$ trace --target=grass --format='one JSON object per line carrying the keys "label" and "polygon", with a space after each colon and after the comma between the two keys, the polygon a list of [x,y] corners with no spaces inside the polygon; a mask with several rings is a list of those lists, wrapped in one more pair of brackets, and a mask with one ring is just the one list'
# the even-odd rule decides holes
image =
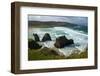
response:
{"label": "grass", "polygon": [[47,60],[60,59],[64,59],[66,57],[62,56],[55,55],[45,52],[41,52],[38,50],[33,50],[29,49],[28,52],[28,60]]}
{"label": "grass", "polygon": [[88,58],[88,55],[87,50],[83,52],[82,52],[79,54],[71,54],[71,55],[66,58],[68,59],[77,59],[84,58]]}
{"label": "grass", "polygon": [[32,49],[28,49],[28,60],[48,60],[61,59],[77,59],[84,58],[88,58],[88,55],[87,50],[83,52],[82,52],[79,54],[72,54],[69,56],[68,57],[62,56],[51,54],[45,51],[47,50],[43,49],[45,50],[41,52],[40,49],[36,50]]}

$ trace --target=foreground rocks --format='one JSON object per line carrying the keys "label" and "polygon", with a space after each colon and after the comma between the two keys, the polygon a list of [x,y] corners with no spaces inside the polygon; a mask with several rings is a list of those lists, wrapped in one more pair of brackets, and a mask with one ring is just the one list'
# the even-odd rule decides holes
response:
{"label": "foreground rocks", "polygon": [[33,49],[40,49],[42,46],[37,43],[36,41],[32,40],[30,41],[28,41],[28,48]]}
{"label": "foreground rocks", "polygon": [[65,57],[65,55],[57,49],[56,48],[52,48],[44,47],[42,48],[41,48],[40,52],[44,54],[45,55],[52,55]]}
{"label": "foreground rocks", "polygon": [[45,33],[45,34],[42,39],[43,43],[45,41],[51,41],[52,40],[49,34],[50,33]]}
{"label": "foreground rocks", "polygon": [[38,35],[33,33],[34,39],[36,41],[40,41],[39,36]]}
{"label": "foreground rocks", "polygon": [[59,36],[61,37],[56,38],[56,42],[54,44],[55,47],[58,48],[65,48],[63,47],[67,46],[71,44],[75,44],[74,43],[73,39],[68,39],[64,36]]}
{"label": "foreground rocks", "polygon": [[[42,39],[41,41],[40,41],[40,39],[38,35],[33,33],[34,39],[34,40],[29,41],[28,44],[29,48],[34,49],[38,49],[42,47],[39,43],[36,42],[40,42],[39,41],[41,42],[42,41],[43,42],[47,41],[51,41],[52,40],[50,34],[49,33],[45,33],[45,34]],[[74,44],[74,43],[73,39],[68,39],[64,36],[59,36],[61,37],[56,38],[56,40],[54,44],[55,47],[58,48],[64,48],[64,47],[69,45]]]}

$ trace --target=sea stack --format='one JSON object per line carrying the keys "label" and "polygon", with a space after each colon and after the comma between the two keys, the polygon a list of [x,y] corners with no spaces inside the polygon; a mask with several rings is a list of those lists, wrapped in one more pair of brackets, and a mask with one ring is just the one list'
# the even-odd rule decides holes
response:
{"label": "sea stack", "polygon": [[45,41],[51,41],[52,40],[49,34],[50,33],[45,33],[45,34],[42,39],[43,43]]}
{"label": "sea stack", "polygon": [[56,38],[56,42],[54,44],[55,47],[58,48],[65,48],[63,47],[67,46],[71,44],[75,44],[74,43],[73,39],[68,39],[64,36],[59,36],[61,37]]}
{"label": "sea stack", "polygon": [[40,41],[39,36],[38,35],[33,33],[34,39],[36,41]]}

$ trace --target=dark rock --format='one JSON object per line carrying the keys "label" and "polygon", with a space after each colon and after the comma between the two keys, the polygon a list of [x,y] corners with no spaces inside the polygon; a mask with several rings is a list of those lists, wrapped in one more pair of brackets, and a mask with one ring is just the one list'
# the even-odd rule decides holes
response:
{"label": "dark rock", "polygon": [[51,38],[49,34],[47,33],[46,32],[42,39],[42,41],[51,41]]}
{"label": "dark rock", "polygon": [[37,43],[36,41],[32,40],[30,41],[28,41],[28,48],[33,49],[40,49],[42,46]]}
{"label": "dark rock", "polygon": [[73,39],[69,39],[69,41],[65,36],[61,36],[57,38],[56,39],[56,43],[55,41],[54,46],[58,48],[62,48],[71,44],[75,44],[74,43]]}
{"label": "dark rock", "polygon": [[74,43],[73,39],[69,39],[69,44],[74,44]]}
{"label": "dark rock", "polygon": [[38,35],[33,33],[33,34],[35,41],[40,41],[39,36]]}

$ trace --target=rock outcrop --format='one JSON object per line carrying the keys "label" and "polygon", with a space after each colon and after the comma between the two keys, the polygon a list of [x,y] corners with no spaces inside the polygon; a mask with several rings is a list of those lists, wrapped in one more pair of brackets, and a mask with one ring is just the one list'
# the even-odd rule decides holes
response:
{"label": "rock outcrop", "polygon": [[75,44],[74,43],[73,39],[68,39],[64,36],[59,36],[61,37],[56,38],[56,42],[54,44],[55,47],[58,48],[62,48],[71,44]]}
{"label": "rock outcrop", "polygon": [[30,41],[28,41],[28,48],[33,49],[40,49],[42,46],[37,43],[36,41],[32,40]]}
{"label": "rock outcrop", "polygon": [[40,41],[39,36],[38,35],[33,33],[34,39],[36,41]]}
{"label": "rock outcrop", "polygon": [[51,41],[52,40],[49,34],[47,33],[46,32],[42,39],[43,43],[45,41]]}

